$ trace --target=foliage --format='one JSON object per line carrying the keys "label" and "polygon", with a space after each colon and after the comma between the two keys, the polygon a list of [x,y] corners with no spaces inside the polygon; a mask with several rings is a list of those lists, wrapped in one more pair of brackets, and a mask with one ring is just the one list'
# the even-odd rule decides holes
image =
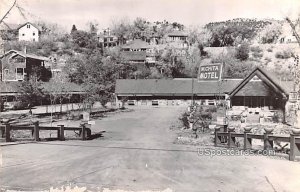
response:
{"label": "foliage", "polygon": [[271,22],[259,20],[253,19],[232,19],[234,20],[230,20],[222,22],[216,22],[210,23],[205,26],[205,28],[209,30],[212,34],[209,46],[216,47],[228,46],[232,46],[240,43],[246,40],[249,41],[253,40],[253,39],[260,30]]}
{"label": "foliage", "polygon": [[182,114],[181,115],[179,118],[179,119],[182,123],[185,128],[189,128],[189,120],[188,122],[189,113],[187,112],[185,112]]}
{"label": "foliage", "polygon": [[242,61],[247,60],[249,57],[249,45],[246,43],[242,43],[241,45],[236,48],[236,58]]}
{"label": "foliage", "polygon": [[260,42],[264,44],[269,43],[276,43],[277,40],[280,35],[281,35],[282,31],[282,27],[280,23],[276,22],[272,23],[273,24],[268,25],[261,30],[258,35],[260,39]]}
{"label": "foliage", "polygon": [[293,53],[291,50],[287,49],[285,50],[279,51],[275,53],[275,57],[281,59],[288,59],[292,57]]}
{"label": "foliage", "polygon": [[39,102],[43,96],[43,91],[41,87],[41,81],[37,81],[37,79],[32,78],[28,80],[26,80],[24,81],[19,84],[18,89],[21,94],[20,95],[18,98],[19,101],[21,101],[25,102],[29,104],[30,109],[35,105],[39,103]]}

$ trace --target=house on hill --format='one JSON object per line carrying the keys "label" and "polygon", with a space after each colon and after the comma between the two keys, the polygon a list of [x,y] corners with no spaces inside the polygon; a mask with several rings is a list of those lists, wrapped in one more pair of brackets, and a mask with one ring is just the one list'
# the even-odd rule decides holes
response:
{"label": "house on hill", "polygon": [[48,59],[48,58],[27,53],[26,50],[24,52],[15,50],[10,50],[0,57],[1,77],[1,81],[23,81],[27,78],[31,78],[35,73],[39,73],[41,77],[42,78],[40,79],[45,81],[51,77],[51,71],[46,69],[45,67],[45,63]]}
{"label": "house on hill", "polygon": [[119,45],[119,41],[117,37],[118,36],[116,36],[112,34],[111,35],[111,31],[108,27],[108,29],[104,29],[103,32],[98,35],[98,40],[102,47],[103,48],[110,47],[114,47]]}
{"label": "house on hill", "polygon": [[121,58],[123,63],[132,63],[151,64],[155,64],[155,55],[154,50],[147,42],[143,41],[140,39],[136,39],[126,44],[121,47]]}
{"label": "house on hill", "polygon": [[38,27],[33,24],[29,22],[26,23],[18,27],[18,33],[19,41],[31,41],[35,42],[39,41],[40,29],[39,31]]}
{"label": "house on hill", "polygon": [[27,22],[21,25],[13,24],[1,24],[0,26],[0,30],[1,36],[5,36],[3,40],[8,39],[6,40],[11,40],[18,39],[18,41],[29,41],[38,42],[39,40],[40,32],[39,28],[35,25],[29,22]]}
{"label": "house on hill", "polygon": [[170,43],[174,43],[178,44],[179,47],[181,47],[185,48],[189,46],[188,41],[188,36],[186,32],[177,30],[174,30],[174,31],[168,34],[167,37],[167,42]]}

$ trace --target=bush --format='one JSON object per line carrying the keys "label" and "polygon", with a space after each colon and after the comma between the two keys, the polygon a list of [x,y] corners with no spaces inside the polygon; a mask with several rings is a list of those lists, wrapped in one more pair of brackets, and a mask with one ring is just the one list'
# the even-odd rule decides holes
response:
{"label": "bush", "polygon": [[273,52],[273,49],[272,48],[268,48],[267,51],[269,52]]}
{"label": "bush", "polygon": [[284,114],[282,110],[277,110],[279,111],[276,111],[273,117],[273,121],[276,123],[282,123],[283,118]]}
{"label": "bush", "polygon": [[254,58],[262,58],[263,57],[263,53],[256,52],[252,52],[254,53],[252,54]]}
{"label": "bush", "polygon": [[189,128],[189,123],[188,119],[189,113],[185,112],[184,112],[179,119],[182,123],[185,128]]}
{"label": "bush", "polygon": [[263,50],[258,46],[254,46],[256,47],[252,47],[249,49],[253,52],[257,53],[261,53]]}
{"label": "bush", "polygon": [[249,57],[249,45],[246,43],[241,44],[239,47],[236,48],[236,53],[235,57],[238,59],[243,61],[248,59]]}
{"label": "bush", "polygon": [[293,54],[291,50],[282,50],[284,51],[280,51],[276,52],[275,57],[281,59],[286,59],[291,58],[292,54]]}

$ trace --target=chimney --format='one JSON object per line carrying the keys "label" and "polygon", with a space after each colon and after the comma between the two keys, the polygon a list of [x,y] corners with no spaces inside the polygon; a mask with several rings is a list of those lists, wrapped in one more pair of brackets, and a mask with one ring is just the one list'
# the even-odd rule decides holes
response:
{"label": "chimney", "polygon": [[25,45],[24,49],[24,53],[27,54],[27,47]]}

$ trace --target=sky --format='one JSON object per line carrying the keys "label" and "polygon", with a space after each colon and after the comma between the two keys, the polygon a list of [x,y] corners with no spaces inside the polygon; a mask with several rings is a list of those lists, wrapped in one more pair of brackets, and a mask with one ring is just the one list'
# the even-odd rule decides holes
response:
{"label": "sky", "polygon": [[[32,21],[39,19],[58,24],[62,26],[69,31],[74,23],[78,29],[88,29],[87,23],[91,21],[99,23],[99,28],[104,28],[109,27],[112,22],[124,18],[126,18],[132,21],[137,17],[141,17],[151,21],[161,21],[166,20],[172,22],[178,22],[187,26],[192,25],[203,25],[210,22],[227,20],[235,18],[248,18],[269,19],[267,18],[281,19],[287,16],[294,18],[300,14],[300,0],[17,0],[17,4],[24,9],[26,19],[19,13],[17,7],[14,8],[4,21],[7,23],[14,23],[19,24],[23,23],[27,20]],[[14,0],[0,0],[0,19],[9,8],[9,6],[13,4]]]}

